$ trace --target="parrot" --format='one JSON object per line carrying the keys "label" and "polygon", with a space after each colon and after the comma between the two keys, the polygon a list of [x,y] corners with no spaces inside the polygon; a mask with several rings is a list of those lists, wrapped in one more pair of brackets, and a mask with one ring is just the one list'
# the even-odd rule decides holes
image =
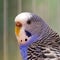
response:
{"label": "parrot", "polygon": [[22,60],[60,60],[60,38],[59,34],[54,31],[41,17],[33,13],[27,12],[22,12],[16,16],[14,20],[15,22],[15,34],[18,44],[19,48],[22,58]]}

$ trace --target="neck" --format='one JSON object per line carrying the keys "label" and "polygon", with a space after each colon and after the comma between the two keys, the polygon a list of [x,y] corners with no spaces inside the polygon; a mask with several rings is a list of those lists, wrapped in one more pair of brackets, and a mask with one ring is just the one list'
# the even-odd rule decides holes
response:
{"label": "neck", "polygon": [[38,37],[38,35],[33,35],[35,36],[32,36],[28,42],[26,44],[20,45],[20,50],[23,60],[27,60],[27,54],[28,46],[34,42],[36,42]]}
{"label": "neck", "polygon": [[22,58],[23,60],[27,60],[27,47],[25,46],[20,46],[20,52],[22,56]]}

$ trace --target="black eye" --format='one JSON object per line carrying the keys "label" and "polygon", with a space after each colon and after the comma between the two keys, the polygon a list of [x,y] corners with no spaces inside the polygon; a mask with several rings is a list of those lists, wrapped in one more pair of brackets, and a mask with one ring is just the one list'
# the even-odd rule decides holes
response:
{"label": "black eye", "polygon": [[30,19],[28,22],[27,20],[27,24],[31,24],[31,23]]}

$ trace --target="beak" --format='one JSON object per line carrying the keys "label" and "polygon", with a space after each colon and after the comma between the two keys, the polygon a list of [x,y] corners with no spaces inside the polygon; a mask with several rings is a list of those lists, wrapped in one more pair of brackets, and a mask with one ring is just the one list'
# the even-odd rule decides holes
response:
{"label": "beak", "polygon": [[19,36],[20,31],[22,26],[22,24],[18,23],[16,23],[15,28],[15,32],[16,36]]}
{"label": "beak", "polygon": [[15,33],[18,37],[19,36],[20,28],[16,26],[15,27]]}

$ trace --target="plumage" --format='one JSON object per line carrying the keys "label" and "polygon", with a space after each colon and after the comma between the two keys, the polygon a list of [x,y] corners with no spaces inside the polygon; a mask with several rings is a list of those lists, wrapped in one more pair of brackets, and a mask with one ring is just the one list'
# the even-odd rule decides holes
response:
{"label": "plumage", "polygon": [[[16,36],[18,41],[19,46],[22,57],[23,60],[60,60],[60,39],[59,35],[48,26],[48,24],[45,24],[47,23],[43,21],[43,19],[36,15],[32,13],[26,12],[24,12],[16,16],[15,21],[16,24],[18,21],[20,25],[18,26],[15,26],[20,28],[16,30],[20,31],[19,32],[17,36],[17,31],[15,31]],[[21,25],[22,23],[22,26],[20,26]]]}
{"label": "plumage", "polygon": [[[60,37],[57,35],[58,34],[52,31],[47,37],[42,38],[42,39],[35,42],[33,44],[29,45],[28,49],[28,53],[27,57],[28,55],[28,60],[31,59],[29,60],[33,59],[36,60],[34,59],[39,60],[60,60]],[[32,57],[31,58],[31,56],[32,56]]]}

